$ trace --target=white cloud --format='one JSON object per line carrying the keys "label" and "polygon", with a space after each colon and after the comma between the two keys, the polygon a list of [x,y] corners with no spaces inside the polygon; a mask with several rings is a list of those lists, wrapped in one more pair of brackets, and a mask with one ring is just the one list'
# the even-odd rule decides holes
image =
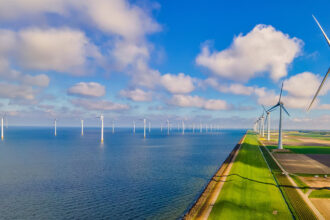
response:
{"label": "white cloud", "polygon": [[84,108],[88,110],[108,111],[125,110],[129,109],[131,107],[128,105],[124,104],[114,103],[110,101],[102,100],[96,100],[78,99],[73,99],[75,100],[71,100],[72,104],[76,105],[76,106]]}
{"label": "white cloud", "polygon": [[151,101],[152,99],[152,94],[150,92],[146,92],[142,90],[137,88],[138,89],[130,90],[122,90],[120,91],[120,95],[134,101],[138,102],[142,102]]}
{"label": "white cloud", "polygon": [[227,103],[223,100],[209,99],[210,100],[197,96],[193,96],[185,95],[177,94],[179,95],[174,95],[170,101],[170,104],[182,107],[191,107],[200,108],[208,110],[225,110],[229,108]]}
{"label": "white cloud", "polygon": [[[295,75],[284,81],[284,83],[283,90],[288,91],[289,94],[296,97],[313,97],[315,94],[321,82],[320,78],[317,75],[310,72],[304,72]],[[321,91],[320,90],[320,95],[323,95],[327,93],[330,88],[328,83],[327,82]]]}
{"label": "white cloud", "polygon": [[242,84],[235,83],[227,85],[219,84],[219,82],[214,78],[209,78],[204,81],[205,85],[209,85],[215,89],[220,92],[229,93],[239,95],[250,95],[254,93],[255,88],[251,86],[246,86]]}
{"label": "white cloud", "polygon": [[195,88],[194,86],[193,79],[189,76],[182,73],[177,74],[179,75],[166,74],[161,77],[161,83],[169,92],[177,94],[178,93],[188,93],[192,92]]}
{"label": "white cloud", "polygon": [[83,96],[88,97],[99,97],[104,96],[106,91],[104,86],[98,83],[94,82],[82,82],[75,84],[75,85],[68,89],[68,94],[73,95]]}
{"label": "white cloud", "polygon": [[91,47],[89,42],[83,32],[66,28],[60,29],[42,29],[35,28],[31,29],[27,29],[23,30],[18,33],[19,39],[19,49],[18,47],[19,59],[22,66],[30,69],[43,70],[53,70],[61,72],[67,72],[75,74],[79,74],[78,70],[83,67],[89,54],[87,52],[89,51],[88,47]]}
{"label": "white cloud", "polygon": [[296,38],[291,38],[287,35],[281,32],[276,30],[271,26],[261,25],[257,25],[254,29],[245,36],[240,35],[234,39],[232,44],[229,48],[219,52],[215,51],[211,52],[209,45],[204,45],[202,48],[202,52],[197,56],[196,61],[198,65],[203,66],[211,70],[215,75],[237,81],[246,81],[254,77],[258,74],[269,71],[270,73],[270,77],[275,81],[287,75],[287,67],[300,52],[302,45],[302,41]]}
{"label": "white cloud", "polygon": [[21,85],[12,84],[4,83],[0,82],[0,97],[4,98],[19,99],[33,100],[35,97],[35,92],[31,86],[27,86]]}

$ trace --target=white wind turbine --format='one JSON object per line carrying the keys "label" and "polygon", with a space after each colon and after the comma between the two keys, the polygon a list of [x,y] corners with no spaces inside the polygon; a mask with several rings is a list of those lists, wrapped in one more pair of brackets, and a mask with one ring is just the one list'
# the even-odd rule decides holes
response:
{"label": "white wind turbine", "polygon": [[[309,106],[307,110],[308,111],[309,111],[318,95],[324,84],[330,72],[330,68],[329,68],[320,85]],[[315,17],[313,16],[314,19],[321,30],[329,46],[330,46],[330,41],[328,37],[319,23]]]}
{"label": "white wind turbine", "polygon": [[96,118],[100,118],[101,122],[101,142],[105,141],[104,140],[104,134],[103,136],[104,130],[104,117],[102,113],[99,117]]}
{"label": "white wind turbine", "polygon": [[133,132],[135,135],[136,124],[134,120],[133,121]]}
{"label": "white wind turbine", "polygon": [[54,135],[57,136],[57,120],[55,117],[54,124]]}
{"label": "white wind turbine", "polygon": [[193,129],[192,130],[194,134],[195,132],[195,124],[193,122]]}
{"label": "white wind turbine", "polygon": [[182,121],[182,133],[184,136],[185,129],[185,125],[183,119]]}
{"label": "white wind turbine", "polygon": [[170,124],[168,118],[167,120],[167,133],[169,136],[170,132]]}
{"label": "white wind turbine", "polygon": [[163,127],[162,122],[160,128],[162,134]]}
{"label": "white wind turbine", "polygon": [[149,134],[151,131],[151,122],[149,120]]}
{"label": "white wind turbine", "polygon": [[144,125],[144,138],[146,138],[146,119],[145,118],[143,119]]}
{"label": "white wind turbine", "polygon": [[84,121],[85,120],[81,119],[81,134],[83,137],[84,133]]}
{"label": "white wind turbine", "polygon": [[283,82],[282,85],[279,99],[278,103],[269,109],[268,112],[272,112],[273,111],[279,107],[280,109],[279,127],[278,142],[278,149],[283,149],[282,140],[282,110],[284,110],[287,115],[290,116],[290,115],[286,109],[285,108],[283,102],[281,102],[281,99],[283,87]]}
{"label": "white wind turbine", "polygon": [[261,136],[264,137],[264,118],[265,120],[264,115],[264,110],[260,118],[261,122],[260,120],[261,126]]}
{"label": "white wind turbine", "polygon": [[200,123],[200,133],[202,133],[202,123]]}
{"label": "white wind turbine", "polygon": [[264,106],[262,106],[264,110],[266,113],[266,118],[265,123],[267,120],[267,139],[269,142],[270,138],[270,112],[266,110]]}
{"label": "white wind turbine", "polygon": [[115,131],[115,128],[114,119],[112,122],[112,133],[116,132]]}
{"label": "white wind turbine", "polygon": [[1,119],[1,140],[5,139],[4,138],[4,116],[2,116]]}

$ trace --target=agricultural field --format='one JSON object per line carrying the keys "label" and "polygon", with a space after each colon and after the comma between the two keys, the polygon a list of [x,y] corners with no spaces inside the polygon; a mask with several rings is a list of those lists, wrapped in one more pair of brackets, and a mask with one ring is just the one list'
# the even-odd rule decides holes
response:
{"label": "agricultural field", "polygon": [[319,211],[326,219],[330,219],[330,197],[329,199],[330,190],[330,132],[320,132],[314,131],[310,132],[304,131],[290,131],[288,132],[284,132],[283,148],[287,150],[281,152],[272,150],[277,149],[277,134],[272,133],[270,142],[263,137],[259,137],[259,140],[264,144],[274,157],[281,165],[294,181],[300,189],[309,199]]}

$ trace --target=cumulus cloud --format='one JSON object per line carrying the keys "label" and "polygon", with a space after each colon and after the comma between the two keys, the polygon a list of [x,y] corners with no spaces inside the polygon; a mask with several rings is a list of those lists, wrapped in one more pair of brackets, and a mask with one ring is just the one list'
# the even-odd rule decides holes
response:
{"label": "cumulus cloud", "polygon": [[193,80],[190,76],[186,75],[183,73],[179,73],[178,75],[166,74],[161,77],[161,83],[164,87],[166,89],[170,92],[173,93],[189,93],[191,92],[195,89],[194,85]]}
{"label": "cumulus cloud", "polygon": [[11,84],[0,82],[0,97],[5,98],[20,99],[33,100],[35,97],[35,92],[31,86],[27,86],[21,85]]}
{"label": "cumulus cloud", "polygon": [[110,102],[112,101],[100,100],[96,100],[78,99],[74,99],[70,102],[76,106],[84,108],[88,110],[108,111],[126,110],[130,108],[130,106],[125,104],[116,103]]}
{"label": "cumulus cloud", "polygon": [[215,89],[220,92],[227,93],[229,93],[239,95],[250,95],[254,93],[255,89],[255,87],[250,86],[246,86],[242,84],[235,83],[227,85],[223,84],[219,84],[219,82],[214,78],[209,78],[204,81],[204,84],[209,85]]}
{"label": "cumulus cloud", "polygon": [[152,99],[152,94],[150,92],[146,92],[141,89],[140,89],[136,88],[138,89],[128,90],[122,90],[120,91],[120,95],[129,99],[133,101],[140,102],[144,102],[153,100]]}
{"label": "cumulus cloud", "polygon": [[69,88],[67,92],[68,92],[69,95],[75,95],[89,97],[99,97],[104,96],[106,91],[104,86],[98,83],[94,82],[80,82]]}
{"label": "cumulus cloud", "polygon": [[205,99],[201,97],[197,96],[192,96],[188,95],[176,94],[178,95],[174,95],[170,101],[170,104],[182,107],[191,107],[200,108],[208,110],[225,110],[229,108],[228,104],[224,100],[214,99]]}
{"label": "cumulus cloud", "polygon": [[270,72],[270,77],[275,81],[287,75],[287,70],[288,66],[300,53],[302,45],[302,41],[296,38],[290,38],[288,35],[274,29],[274,27],[265,25],[257,25],[254,29],[245,36],[241,35],[235,37],[232,44],[229,48],[219,52],[211,50],[209,45],[204,45],[201,52],[196,59],[196,63],[201,66],[208,68],[215,75],[237,81],[246,81],[264,72]]}

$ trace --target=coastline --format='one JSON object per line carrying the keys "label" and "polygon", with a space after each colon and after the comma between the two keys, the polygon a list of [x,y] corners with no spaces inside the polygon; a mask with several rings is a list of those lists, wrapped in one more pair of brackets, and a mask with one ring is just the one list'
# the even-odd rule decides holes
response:
{"label": "coastline", "polygon": [[246,135],[245,133],[239,142],[233,149],[225,160],[216,172],[212,177],[207,185],[199,197],[191,207],[185,214],[182,218],[186,220],[195,219],[204,219],[208,216],[211,211],[212,207],[218,196],[220,192],[225,179],[224,175],[230,171],[231,166],[234,161],[242,143],[243,143]]}

